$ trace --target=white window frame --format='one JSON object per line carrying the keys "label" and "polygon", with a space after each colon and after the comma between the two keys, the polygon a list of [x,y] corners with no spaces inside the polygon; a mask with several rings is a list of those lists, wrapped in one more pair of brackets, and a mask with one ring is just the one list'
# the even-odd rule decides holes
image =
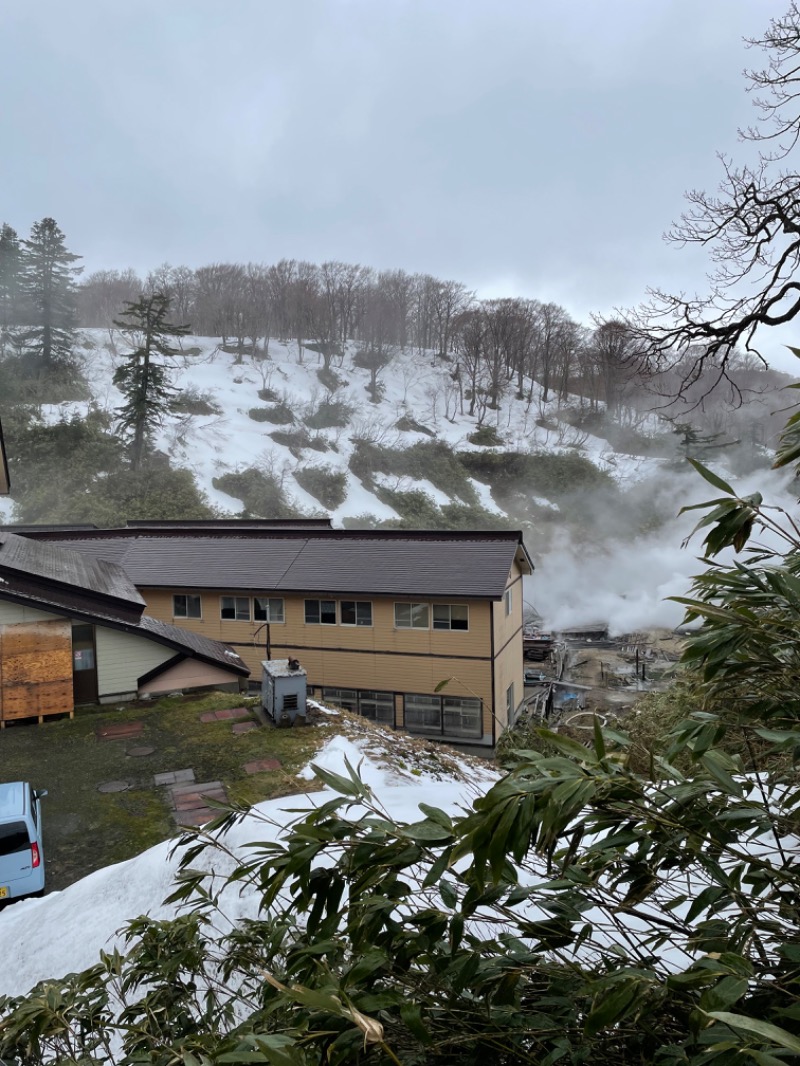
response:
{"label": "white window frame", "polygon": [[[273,597],[253,596],[252,613],[253,621],[264,622],[275,624],[281,624],[285,623],[285,602],[283,598]],[[261,618],[257,617],[256,612],[256,604],[260,601],[266,604],[265,613],[267,617]],[[273,617],[272,604],[280,604],[280,617]]]}
{"label": "white window frame", "polygon": [[[415,693],[404,693],[404,727],[406,731],[415,735],[422,735],[458,738],[480,739],[483,735],[482,701],[474,697],[443,696]],[[413,713],[415,709],[432,717],[436,715],[438,707],[438,725],[409,725],[409,711]],[[447,712],[459,716],[462,722],[467,718],[468,726],[445,729],[445,716]],[[422,700],[428,705],[417,708],[409,705],[409,701]]]}
{"label": "white window frame", "polygon": [[507,617],[511,615],[513,607],[513,588],[511,586],[505,590],[504,596],[505,610],[505,614]]}
{"label": "white window frame", "polygon": [[[442,723],[443,735],[447,737],[463,737],[477,739],[483,737],[482,703],[479,699],[472,697],[464,697],[442,696]],[[445,716],[448,711],[452,714],[460,714],[461,719],[473,719],[477,714],[477,719],[473,728],[467,728],[445,729]]]}
{"label": "white window frame", "polygon": [[[177,618],[189,620],[194,619],[202,619],[202,598],[200,594],[193,594],[184,593],[180,594],[173,594],[173,618]],[[186,613],[182,614],[178,613],[176,601],[180,598],[186,601]],[[189,600],[196,600],[198,605],[199,612],[197,615],[189,613]]]}
{"label": "white window frame", "polygon": [[[251,621],[251,604],[249,596],[224,595],[226,596],[220,596],[220,619],[223,621]],[[225,600],[233,600],[233,618],[223,616],[224,605],[223,604]],[[246,616],[239,614],[241,604],[246,604],[246,608],[247,612]]]}
{"label": "white window frame", "polygon": [[[394,607],[394,620],[396,629],[423,630],[429,630],[431,622],[431,613],[430,604],[426,602],[395,602]],[[414,617],[415,609],[424,608],[426,613],[426,620],[424,625],[420,624],[414,625]],[[409,612],[409,621],[407,624],[399,620],[398,615],[398,608],[408,608]]]}
{"label": "white window frame", "polygon": [[[339,600],[339,622],[341,626],[365,628],[373,626],[373,606],[372,601]],[[354,622],[345,622],[343,610],[345,604],[352,604],[353,608]],[[368,608],[369,621],[364,621],[359,620],[359,608]]]}
{"label": "white window frame", "polygon": [[[336,601],[319,598],[304,599],[304,624],[309,625],[313,625],[336,626],[338,619],[338,613],[336,607]],[[333,621],[322,621],[322,604],[333,604],[333,613],[334,617]],[[315,602],[318,606],[318,614],[319,616],[317,621],[309,620],[307,605]]]}
{"label": "white window frame", "polygon": [[[469,632],[469,609],[468,605],[458,604],[438,604],[434,603],[431,610],[432,628],[439,631],[444,631]],[[455,607],[459,611],[463,610],[466,614],[466,624],[453,626],[452,612]],[[446,611],[447,615],[446,619],[438,619],[438,625],[436,615],[437,611],[441,612]],[[440,624],[445,620],[447,624]]]}

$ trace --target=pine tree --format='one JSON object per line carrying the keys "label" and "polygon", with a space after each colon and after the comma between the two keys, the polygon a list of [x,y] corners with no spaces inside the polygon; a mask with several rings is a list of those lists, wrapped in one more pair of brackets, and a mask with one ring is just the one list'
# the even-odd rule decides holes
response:
{"label": "pine tree", "polygon": [[20,299],[22,276],[22,251],[17,233],[10,225],[4,223],[0,229],[0,357],[4,356],[13,341],[13,328],[18,325],[21,310]]}
{"label": "pine tree", "polygon": [[80,257],[67,250],[63,233],[53,218],[45,218],[33,225],[29,240],[23,241],[22,270],[22,292],[25,303],[26,328],[20,334],[20,343],[23,351],[46,371],[50,371],[59,363],[64,363],[70,356],[74,342],[74,326],[76,303],[75,280],[83,268],[72,266]]}
{"label": "pine tree", "polygon": [[131,468],[138,471],[144,459],[149,438],[171,409],[173,388],[170,384],[168,370],[169,360],[180,352],[170,344],[170,338],[184,336],[190,332],[190,326],[168,323],[169,298],[161,293],[154,293],[127,304],[121,315],[127,321],[115,321],[115,325],[128,337],[134,349],[128,356],[126,362],[116,370],[113,381],[125,396],[126,402],[118,411],[118,425],[130,441]]}

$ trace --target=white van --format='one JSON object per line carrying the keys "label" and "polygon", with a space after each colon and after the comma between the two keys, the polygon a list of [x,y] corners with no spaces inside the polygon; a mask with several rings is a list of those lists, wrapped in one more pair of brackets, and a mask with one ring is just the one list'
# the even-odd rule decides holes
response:
{"label": "white van", "polygon": [[41,798],[47,795],[46,790],[35,790],[27,782],[0,783],[0,903],[26,896],[44,894],[45,870],[42,836]]}

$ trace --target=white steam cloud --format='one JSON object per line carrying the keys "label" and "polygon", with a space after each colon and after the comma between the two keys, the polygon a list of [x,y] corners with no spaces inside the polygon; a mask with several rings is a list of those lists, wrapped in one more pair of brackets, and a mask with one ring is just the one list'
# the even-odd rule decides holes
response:
{"label": "white steam cloud", "polygon": [[[674,628],[683,621],[684,607],[669,601],[667,597],[688,595],[693,576],[702,572],[704,564],[699,558],[703,536],[698,533],[685,549],[680,546],[703,512],[697,511],[673,518],[653,534],[609,544],[578,544],[566,538],[538,557],[534,556],[535,574],[525,580],[525,603],[535,608],[548,628],[557,629],[599,622],[607,623],[611,636],[652,628]],[[787,491],[791,475],[784,472],[761,471],[749,477],[730,481],[741,495],[761,491],[766,503],[781,505],[795,518],[799,511],[796,496]],[[695,474],[671,478],[667,487],[678,508],[685,503],[698,502],[721,495]],[[778,548],[778,539],[760,531],[753,539]]]}

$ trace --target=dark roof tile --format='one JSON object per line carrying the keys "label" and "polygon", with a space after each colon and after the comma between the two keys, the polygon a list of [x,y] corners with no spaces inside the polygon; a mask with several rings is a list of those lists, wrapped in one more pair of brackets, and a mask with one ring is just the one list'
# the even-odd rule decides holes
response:
{"label": "dark roof tile", "polygon": [[120,536],[115,530],[105,535],[75,533],[54,543],[120,565],[138,587],[254,589],[268,591],[329,593],[335,595],[362,594],[500,599],[516,555],[528,572],[533,569],[518,532],[467,533],[356,531],[281,532],[264,530],[246,534],[197,530],[182,536],[147,533]]}

